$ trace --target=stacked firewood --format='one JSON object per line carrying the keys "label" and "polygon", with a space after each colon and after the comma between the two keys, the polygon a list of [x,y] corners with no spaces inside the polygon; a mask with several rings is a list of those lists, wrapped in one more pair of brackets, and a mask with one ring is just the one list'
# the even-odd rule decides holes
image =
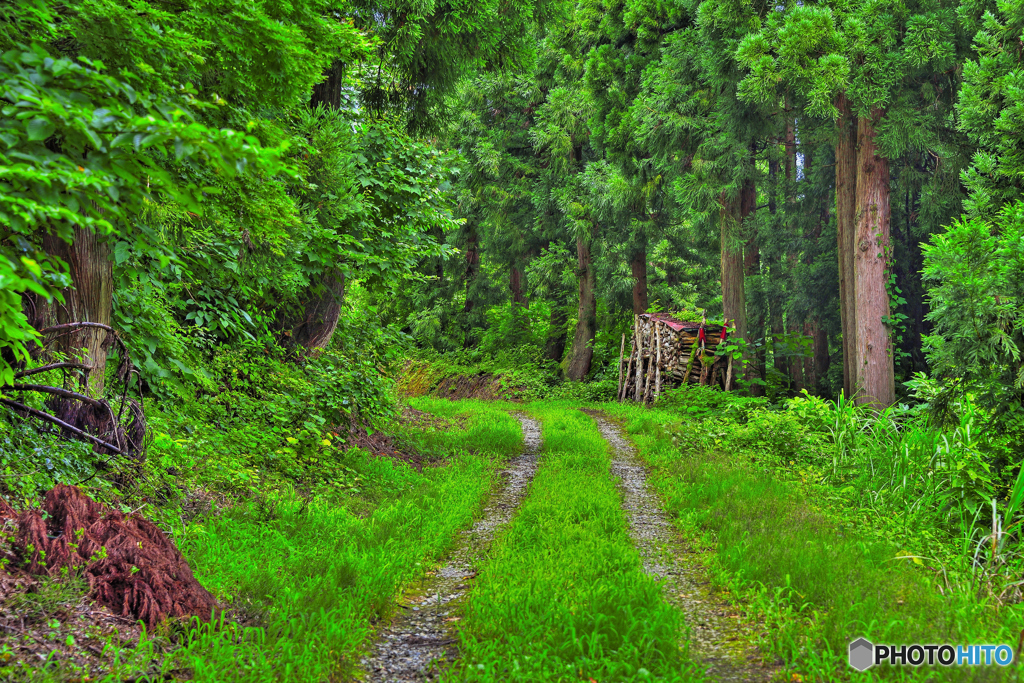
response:
{"label": "stacked firewood", "polygon": [[732,389],[731,363],[727,357],[715,355],[717,348],[723,341],[723,325],[680,321],[659,313],[635,314],[628,358],[626,354],[626,334],[622,338],[619,367],[619,401],[631,400],[648,404],[659,396],[663,388],[683,384],[718,385],[727,390]]}

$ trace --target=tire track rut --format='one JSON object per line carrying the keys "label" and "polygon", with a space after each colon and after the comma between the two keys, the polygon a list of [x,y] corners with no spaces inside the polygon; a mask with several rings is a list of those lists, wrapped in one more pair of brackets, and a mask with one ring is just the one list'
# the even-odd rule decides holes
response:
{"label": "tire track rut", "polygon": [[541,427],[538,421],[523,415],[516,415],[522,426],[525,448],[500,474],[499,490],[490,497],[482,516],[471,528],[460,532],[443,565],[404,592],[402,608],[387,627],[380,630],[370,654],[361,661],[366,681],[377,683],[402,683],[436,680],[440,674],[437,664],[452,661],[456,656],[458,609],[471,587],[469,583],[476,574],[476,568],[485,557],[497,530],[509,523],[526,494],[537,468],[541,442]]}
{"label": "tire track rut", "polygon": [[645,572],[655,577],[661,584],[666,600],[682,611],[690,628],[689,646],[692,657],[699,662],[710,680],[732,682],[757,682],[770,680],[774,672],[772,668],[763,666],[756,646],[751,644],[752,634],[732,612],[736,610],[714,595],[704,570],[665,512],[659,496],[647,485],[647,469],[639,459],[633,446],[621,435],[620,428],[595,411],[585,410],[597,423],[602,435],[615,449],[610,472],[618,478],[632,538],[642,559]]}

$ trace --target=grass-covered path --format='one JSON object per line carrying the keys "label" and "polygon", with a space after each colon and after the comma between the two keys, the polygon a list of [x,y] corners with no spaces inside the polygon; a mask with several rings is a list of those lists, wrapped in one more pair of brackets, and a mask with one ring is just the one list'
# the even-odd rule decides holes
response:
{"label": "grass-covered path", "polygon": [[[434,607],[440,629],[403,635],[423,651],[412,665],[386,661],[368,680],[519,681],[759,681],[938,680],[1004,681],[1011,671],[992,668],[877,668],[862,676],[846,666],[846,643],[860,635],[882,642],[995,641],[1009,639],[1016,612],[993,613],[982,605],[937,591],[929,573],[901,561],[895,547],[840,523],[833,513],[818,508],[802,489],[758,464],[757,449],[774,448],[769,442],[731,452],[720,446],[718,432],[693,434],[693,424],[677,413],[635,406],[548,401],[504,408],[540,425],[541,441],[535,474],[503,512],[502,524],[474,550],[470,572],[463,544],[439,561],[433,575],[407,591],[421,609]],[[464,562],[450,595],[436,588],[457,563]],[[394,624],[421,624],[402,608]],[[393,626],[377,633],[378,643],[398,633]],[[486,504],[475,519],[490,518]],[[432,637],[442,647],[424,647]]]}
{"label": "grass-covered path", "polygon": [[400,599],[399,610],[386,628],[379,632],[371,654],[362,661],[367,681],[415,681],[431,675],[439,664],[454,653],[454,627],[471,584],[496,532],[507,524],[524,497],[536,471],[540,441],[540,426],[537,421],[524,415],[518,415],[523,431],[523,452],[511,460],[502,472],[496,487],[479,519],[471,527],[460,532],[453,548],[446,556],[441,566],[407,588]]}
{"label": "grass-covered path", "polygon": [[616,426],[597,412],[581,410],[579,405],[540,403],[526,406],[526,414],[520,416],[524,434],[524,453],[510,462],[476,523],[460,535],[440,565],[406,590],[390,623],[378,632],[370,654],[363,662],[367,680],[404,682],[442,677],[451,680],[496,681],[584,680],[767,681],[771,671],[761,667],[755,649],[726,604],[712,594],[700,564],[685,559],[689,551],[646,482],[646,470]]}
{"label": "grass-covered path", "polygon": [[737,611],[715,594],[706,575],[706,568],[694,557],[692,549],[675,528],[660,499],[648,482],[648,468],[641,460],[619,426],[598,411],[587,411],[594,417],[603,436],[614,449],[611,472],[618,481],[629,523],[630,534],[643,560],[645,571],[659,580],[666,601],[681,610],[688,625],[688,647],[692,656],[709,679],[721,681],[767,681],[772,675],[772,668],[763,666],[757,648],[752,643],[755,636],[749,625],[740,620]]}
{"label": "grass-covered path", "polygon": [[[129,646],[107,636],[93,638],[106,661],[88,672],[94,681],[188,680],[247,683],[321,683],[325,681],[726,681],[1009,680],[1016,671],[988,667],[877,668],[861,676],[846,666],[846,645],[857,636],[883,643],[944,642],[1015,643],[1024,625],[1020,606],[981,600],[964,582],[945,584],[929,565],[905,560],[904,547],[858,527],[850,508],[822,506],[820,491],[800,482],[816,450],[807,450],[794,414],[757,411],[728,423],[722,414],[694,420],[689,410],[574,401],[519,403],[422,397],[410,400],[415,419],[395,426],[404,446],[423,467],[353,449],[340,454],[350,474],[350,488],[325,487],[314,493],[274,489],[189,523],[176,536],[197,577],[226,607],[224,620],[182,634],[156,630]],[[40,681],[78,680],[56,655]],[[31,603],[42,606],[63,583],[42,582]]]}
{"label": "grass-covered path", "polygon": [[542,422],[541,462],[527,498],[506,532],[496,540],[493,553],[480,572],[468,601],[459,646],[461,656],[449,674],[456,680],[486,681],[593,680],[643,680],[688,681],[702,678],[685,651],[685,624],[679,611],[664,601],[658,582],[644,571],[643,562],[630,536],[618,487],[610,472],[610,450],[592,418],[570,405],[532,404],[526,410]]}

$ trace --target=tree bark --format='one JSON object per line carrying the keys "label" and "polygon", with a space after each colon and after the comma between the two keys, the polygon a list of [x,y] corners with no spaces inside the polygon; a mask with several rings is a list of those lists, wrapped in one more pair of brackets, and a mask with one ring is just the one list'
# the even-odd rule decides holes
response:
{"label": "tree bark", "polygon": [[723,300],[723,315],[726,322],[733,321],[735,338],[747,339],[744,281],[744,268],[742,242],[740,234],[741,208],[743,191],[740,197],[728,198],[723,194],[720,199],[721,260],[720,265],[720,272]]}
{"label": "tree bark", "polygon": [[632,277],[634,281],[632,291],[632,303],[634,315],[646,313],[649,305],[648,298],[648,285],[646,241],[631,256],[629,264]]}
{"label": "tree bark", "polygon": [[856,336],[855,357],[858,396],[856,402],[882,409],[895,403],[893,354],[889,331],[884,321],[890,314],[887,284],[888,273],[887,264],[890,247],[890,209],[889,162],[881,154],[876,144],[877,127],[885,113],[875,108],[869,117],[860,117],[858,123],[856,242],[854,273]]}
{"label": "tree bark", "polygon": [[[345,283],[343,277],[336,268],[329,268],[318,275],[316,280],[311,282],[306,292],[302,321],[292,329],[292,338],[297,346],[312,350],[325,348],[330,342],[337,325],[344,296]],[[324,72],[324,81],[314,86],[310,102],[311,108],[323,107],[328,110],[336,111],[340,109],[340,103],[344,66],[341,61],[336,61]]]}
{"label": "tree bark", "polygon": [[[790,379],[790,387],[792,391],[798,393],[805,388],[805,379],[803,374],[804,366],[804,359],[801,354],[795,353],[803,347],[797,347],[790,350],[795,351],[789,360],[788,368]],[[798,321],[794,320],[795,316],[792,316],[787,319],[786,324],[787,333],[791,342],[797,342],[802,334],[803,327]]]}
{"label": "tree bark", "polygon": [[[827,373],[829,362],[827,335],[822,328],[819,315],[815,313],[810,319],[805,321],[804,334],[811,339],[811,355],[804,359],[804,374],[808,391],[818,396],[820,383]],[[821,203],[818,212],[818,220],[807,237],[804,255],[804,264],[813,265],[815,255],[820,254],[820,241],[823,230],[829,219],[829,211],[827,203]],[[809,146],[804,153],[804,172],[805,182],[809,182],[813,168],[812,150]]]}
{"label": "tree bark", "polygon": [[[782,297],[781,258],[774,256],[769,261],[769,290],[767,294],[769,313],[769,318],[773,352],[773,369],[784,377],[787,372],[785,361],[779,352],[780,339],[784,333]],[[774,217],[777,213],[778,178],[780,167],[779,160],[773,156],[769,158],[768,167],[769,182],[770,188],[768,206],[770,214]],[[776,146],[779,141],[775,139]]]}
{"label": "tree bark", "polygon": [[[745,277],[756,277],[759,273],[760,258],[756,232],[752,230],[746,242],[743,255],[743,269]],[[748,178],[743,185],[740,198],[740,221],[745,224],[755,214],[757,195],[754,178]],[[762,380],[762,368],[764,364],[763,348],[757,352],[748,354],[745,376],[746,381]],[[759,310],[752,321],[754,327],[743,337],[752,343],[764,335],[764,322],[763,313]],[[750,396],[765,396],[765,388],[761,383],[749,384]],[[752,167],[754,161],[754,152],[752,148],[749,162]]]}
{"label": "tree bark", "polygon": [[914,213],[919,210],[922,198],[920,191],[915,191],[912,197],[909,189],[906,194],[904,235],[903,239],[908,255],[909,262],[905,281],[897,281],[907,302],[905,309],[908,319],[906,323],[904,340],[906,348],[910,351],[911,372],[927,372],[928,366],[922,344],[923,336],[930,333],[930,323],[926,320],[927,306],[920,276],[923,265],[922,241],[915,240],[911,231]]}
{"label": "tree bark", "polygon": [[[787,117],[784,142],[785,150],[785,182],[787,235],[795,245],[798,231],[794,224],[796,216],[796,176],[797,166],[796,161],[797,147],[795,118]],[[790,387],[792,391],[799,392],[806,387],[803,372],[804,360],[800,355],[794,354],[789,357],[788,370],[790,377]],[[802,325],[794,320],[786,320],[786,328],[792,342],[801,334]],[[799,258],[797,251],[789,251],[788,256],[791,273],[795,273]],[[791,100],[787,97],[786,108],[790,112],[793,108]]]}
{"label": "tree bark", "polygon": [[341,92],[343,83],[344,65],[339,59],[324,71],[324,81],[313,86],[310,105],[314,109],[318,106],[322,106],[329,110],[336,111],[340,109]]}
{"label": "tree bark", "polygon": [[[811,339],[811,356],[805,360],[804,374],[807,379],[808,391],[820,396],[820,386],[827,374],[830,363],[827,334],[823,328],[820,315],[816,313],[806,323],[805,332]],[[830,208],[828,202],[820,202],[817,207],[818,219],[811,232],[807,249],[804,258],[806,264],[813,265],[815,257],[821,253],[821,237],[825,226],[829,221]],[[813,158],[810,147],[804,152],[804,169],[805,179],[810,183],[813,167]]]}
{"label": "tree bark", "polygon": [[[791,117],[787,117],[784,136],[784,171],[786,183],[785,192],[788,204],[793,200],[796,165],[796,134],[795,119]],[[790,101],[787,97],[786,104],[787,111],[793,108]]]}
{"label": "tree bark", "polygon": [[856,381],[855,365],[856,309],[854,304],[855,290],[855,272],[854,263],[857,204],[857,129],[850,104],[844,93],[836,98],[836,105],[840,113],[837,123],[837,137],[835,147],[835,180],[840,303],[842,331],[842,348],[844,379],[844,393],[847,398],[853,397]]}
{"label": "tree bark", "polygon": [[804,327],[803,332],[804,336],[811,340],[811,345],[810,354],[803,358],[803,376],[805,384],[804,388],[813,394],[817,393],[818,378],[817,373],[817,366],[815,362],[815,345],[814,347],[816,320],[809,319],[804,321]]}
{"label": "tree bark", "polygon": [[828,371],[830,364],[830,358],[828,344],[828,336],[825,330],[820,324],[819,319],[815,318],[812,323],[813,365],[814,370],[813,375],[816,383],[812,385],[812,391],[818,391],[818,385],[824,378]]}
{"label": "tree bark", "polygon": [[596,277],[589,243],[583,236],[577,239],[578,274],[579,280],[579,302],[577,322],[572,346],[570,359],[566,374],[571,381],[582,381],[590,371],[593,357],[593,349],[592,344],[596,334]]}
{"label": "tree bark", "polygon": [[[111,326],[113,285],[112,258],[109,242],[89,229],[76,228],[72,244],[48,235],[43,244],[48,253],[68,263],[73,286],[63,291],[64,304],[55,300],[50,304],[56,323],[81,322],[94,322]],[[93,367],[87,374],[87,385],[81,392],[97,398],[102,396],[109,342],[107,331],[99,328],[85,327],[63,336],[58,340],[58,349],[75,357],[84,350],[84,363]]]}
{"label": "tree bark", "polygon": [[320,283],[323,289],[318,292],[308,291],[304,307],[303,320],[293,330],[292,336],[296,345],[308,349],[323,349],[329,344],[338,323],[341,305],[343,301],[345,284],[343,276],[335,270],[324,273]]}
{"label": "tree bark", "polygon": [[[28,291],[21,294],[22,310],[27,319],[29,325],[36,330],[41,330],[49,326],[53,317],[53,307],[59,303],[55,301],[48,301],[44,296]],[[38,359],[44,350],[43,346],[34,342],[26,344],[30,355],[34,359]],[[7,362],[18,368],[20,364],[16,363],[15,358],[9,349],[3,349],[0,353]]]}

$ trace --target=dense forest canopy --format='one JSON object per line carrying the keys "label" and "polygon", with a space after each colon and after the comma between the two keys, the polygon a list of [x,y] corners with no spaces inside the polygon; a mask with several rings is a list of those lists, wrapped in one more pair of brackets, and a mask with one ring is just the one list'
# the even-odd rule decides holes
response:
{"label": "dense forest canopy", "polygon": [[[740,384],[752,395],[839,394],[884,407],[908,398],[927,381],[946,404],[972,391],[1011,413],[1020,402],[1016,271],[988,240],[1014,250],[1019,198],[1019,7],[1011,2],[728,5],[696,2],[270,3],[35,3],[5,5],[3,151],[4,382],[31,359],[37,331],[57,322],[88,321],[111,325],[125,336],[151,392],[183,391],[186,383],[204,383],[203,360],[219,344],[268,344],[301,351],[329,347],[342,308],[366,312],[419,347],[480,357],[511,352],[570,381],[606,378],[615,370],[617,342],[637,313],[653,310],[729,322],[744,351]],[[102,332],[76,334],[88,352],[92,390],[103,390]]]}

